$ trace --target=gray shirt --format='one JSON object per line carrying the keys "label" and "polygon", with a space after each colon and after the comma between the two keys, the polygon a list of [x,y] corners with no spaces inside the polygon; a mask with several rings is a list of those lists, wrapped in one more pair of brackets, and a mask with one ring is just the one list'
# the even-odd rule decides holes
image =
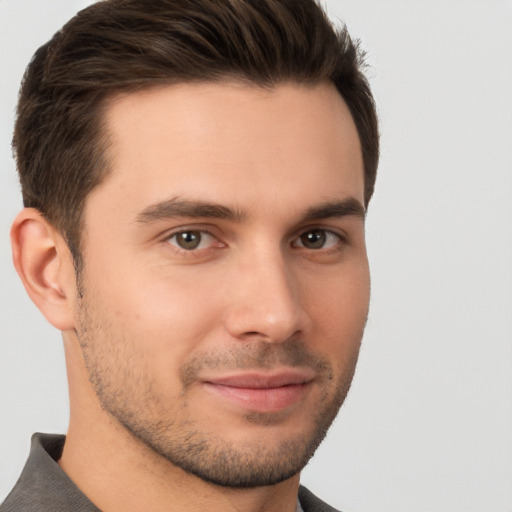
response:
{"label": "gray shirt", "polygon": [[[61,456],[66,436],[61,435],[43,434],[36,433],[32,437],[32,441],[30,455],[19,479],[15,486],[4,502],[0,506],[0,512],[101,512],[80,490],[65,473],[60,467],[57,462]],[[305,488],[301,486],[299,490],[299,499],[296,512],[339,512],[320,500]]]}

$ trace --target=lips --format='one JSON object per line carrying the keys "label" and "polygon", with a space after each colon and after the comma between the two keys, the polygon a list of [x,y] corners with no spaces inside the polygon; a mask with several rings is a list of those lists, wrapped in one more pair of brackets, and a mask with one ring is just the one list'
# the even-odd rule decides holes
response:
{"label": "lips", "polygon": [[314,377],[313,372],[309,370],[287,370],[277,371],[270,373],[248,372],[205,379],[202,382],[206,390],[234,406],[245,410],[263,413],[280,411],[300,402],[310,388]]}

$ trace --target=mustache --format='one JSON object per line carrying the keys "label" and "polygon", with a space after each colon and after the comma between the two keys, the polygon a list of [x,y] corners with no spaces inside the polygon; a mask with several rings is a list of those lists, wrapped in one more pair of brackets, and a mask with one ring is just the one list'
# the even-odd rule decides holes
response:
{"label": "mustache", "polygon": [[195,356],[184,364],[180,371],[180,379],[184,388],[188,388],[199,379],[199,375],[206,370],[269,370],[283,366],[295,368],[310,368],[318,375],[330,380],[334,377],[332,367],[328,360],[307,348],[302,340],[287,340],[280,343],[270,343],[262,341],[240,341],[239,345],[230,350],[211,350]]}

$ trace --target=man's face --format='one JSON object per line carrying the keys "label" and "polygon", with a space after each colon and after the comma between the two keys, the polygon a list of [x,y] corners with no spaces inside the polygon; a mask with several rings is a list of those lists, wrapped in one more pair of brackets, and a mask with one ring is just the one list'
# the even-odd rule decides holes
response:
{"label": "man's face", "polygon": [[337,413],[352,379],[368,309],[369,277],[364,237],[363,200],[363,164],[357,132],[346,105],[332,85],[308,87],[288,84],[266,90],[233,84],[201,84],[164,87],[118,97],[111,102],[107,113],[112,174],[89,195],[84,214],[82,296],[78,303],[77,332],[92,385],[103,408],[135,437],[179,467],[215,484],[238,487],[275,484],[299,472],[313,453]]}

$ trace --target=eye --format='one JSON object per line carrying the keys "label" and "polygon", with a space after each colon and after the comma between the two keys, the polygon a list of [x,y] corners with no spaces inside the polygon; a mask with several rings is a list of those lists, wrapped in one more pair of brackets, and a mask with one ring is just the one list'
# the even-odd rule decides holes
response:
{"label": "eye", "polygon": [[329,249],[337,247],[342,240],[341,236],[336,234],[333,232],[323,229],[312,229],[303,233],[294,241],[293,246],[314,250],[325,249]]}
{"label": "eye", "polygon": [[211,247],[217,243],[216,238],[208,232],[199,230],[188,230],[184,231],[181,231],[170,236],[167,240],[170,244],[182,250],[191,251],[199,249],[206,249]]}

